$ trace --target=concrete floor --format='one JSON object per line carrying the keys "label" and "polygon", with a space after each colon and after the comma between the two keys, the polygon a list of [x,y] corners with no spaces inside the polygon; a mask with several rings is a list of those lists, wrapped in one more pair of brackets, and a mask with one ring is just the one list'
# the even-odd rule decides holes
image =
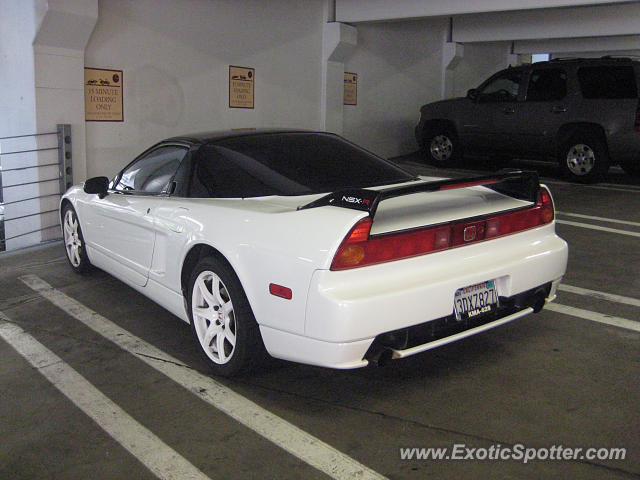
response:
{"label": "concrete floor", "polygon": [[[531,478],[640,478],[640,333],[547,310],[465,340],[379,368],[336,371],[277,361],[248,377],[219,382],[382,475],[394,479],[443,478]],[[93,331],[25,285],[19,278],[30,273],[176,359],[186,368],[209,374],[191,339],[188,326],[113,277],[98,271],[89,276],[76,276],[67,265],[60,243],[15,255],[0,255],[0,312],[59,357],[127,413],[210,478],[327,478],[324,474],[213,407],[128,352]],[[156,476],[61,393],[6,342],[0,339],[0,479],[144,479]],[[570,261],[565,284],[640,300],[640,184],[615,170],[606,184],[586,186],[564,183],[548,166],[541,170],[555,197],[559,219],[625,231],[618,233],[559,223],[557,230],[570,244]],[[400,460],[400,447],[451,447],[455,444],[481,448],[522,444],[528,447],[626,447],[625,460],[518,461]],[[561,290],[556,303],[640,323],[640,306]],[[437,171],[406,156],[401,163],[417,172],[434,175]],[[479,173],[486,169],[469,165],[443,175]],[[609,219],[587,219],[566,214],[578,214]]]}

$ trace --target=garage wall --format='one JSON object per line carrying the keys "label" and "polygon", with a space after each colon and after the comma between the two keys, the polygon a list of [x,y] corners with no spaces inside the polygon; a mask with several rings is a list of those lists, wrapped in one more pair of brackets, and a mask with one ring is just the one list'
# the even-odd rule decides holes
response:
{"label": "garage wall", "polygon": [[487,43],[469,43],[464,45],[464,56],[452,76],[454,96],[465,96],[469,89],[478,87],[481,83],[491,75],[508,66],[507,56],[510,49],[510,42],[489,42]]}
{"label": "garage wall", "polygon": [[[200,131],[248,127],[279,127],[319,128],[320,116],[322,28],[324,23],[323,0],[292,2],[288,0],[253,1],[219,0],[163,0],[101,0],[99,4],[99,19],[85,52],[85,67],[122,69],[124,82],[124,123],[87,122],[87,176],[113,175],[145,147],[170,135]],[[228,65],[255,67],[255,110],[228,109]]]}
{"label": "garage wall", "polygon": [[418,120],[420,105],[440,99],[442,76],[442,47],[448,25],[448,19],[439,18],[426,20],[369,24],[358,24],[358,44],[353,54],[345,63],[345,71],[358,73],[358,101],[356,106],[344,106],[344,136],[383,156],[388,157],[409,153],[418,149],[412,132]]}

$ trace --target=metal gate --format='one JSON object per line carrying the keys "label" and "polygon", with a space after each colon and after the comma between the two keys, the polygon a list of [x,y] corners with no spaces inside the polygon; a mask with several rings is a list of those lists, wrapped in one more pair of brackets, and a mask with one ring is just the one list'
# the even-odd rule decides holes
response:
{"label": "metal gate", "polygon": [[71,186],[72,180],[71,128],[69,124],[59,124],[55,132],[40,133],[0,137],[0,250],[12,250],[60,239],[61,235],[58,206],[61,194]]}

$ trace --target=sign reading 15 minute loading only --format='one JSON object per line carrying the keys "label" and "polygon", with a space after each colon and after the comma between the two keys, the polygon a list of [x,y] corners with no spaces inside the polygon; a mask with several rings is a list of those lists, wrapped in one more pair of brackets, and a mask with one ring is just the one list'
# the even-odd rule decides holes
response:
{"label": "sign reading 15 minute loading only", "polygon": [[88,68],[84,68],[84,75],[85,103],[85,121],[98,121],[121,122],[124,120],[123,115],[123,70]]}
{"label": "sign reading 15 minute loading only", "polygon": [[255,70],[252,68],[233,66],[229,66],[229,108],[241,108],[254,109],[254,94]]}

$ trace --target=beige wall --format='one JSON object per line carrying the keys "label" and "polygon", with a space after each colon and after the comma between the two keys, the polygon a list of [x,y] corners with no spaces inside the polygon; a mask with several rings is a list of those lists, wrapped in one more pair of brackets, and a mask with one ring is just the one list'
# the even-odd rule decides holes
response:
{"label": "beige wall", "polygon": [[440,99],[442,76],[442,51],[448,19],[431,19],[430,20],[367,24],[358,24],[358,44],[353,54],[345,63],[345,71],[358,73],[358,106],[344,106],[344,136],[383,156],[388,157],[409,153],[418,149],[412,132],[418,120],[420,105]]}
{"label": "beige wall", "polygon": [[[316,129],[320,123],[322,32],[324,17],[322,0],[291,1],[287,0],[254,1],[166,0],[105,0],[99,2],[99,19],[85,52],[85,67],[122,69],[124,80],[124,123],[87,122],[87,175],[113,175],[145,147],[168,136],[201,131],[248,127],[288,127]],[[228,65],[255,67],[255,110],[228,109]]]}
{"label": "beige wall", "polygon": [[454,96],[465,96],[467,91],[472,88],[476,88],[491,75],[508,66],[507,57],[510,47],[510,42],[488,42],[490,43],[464,44],[464,56],[452,75],[453,88]]}

